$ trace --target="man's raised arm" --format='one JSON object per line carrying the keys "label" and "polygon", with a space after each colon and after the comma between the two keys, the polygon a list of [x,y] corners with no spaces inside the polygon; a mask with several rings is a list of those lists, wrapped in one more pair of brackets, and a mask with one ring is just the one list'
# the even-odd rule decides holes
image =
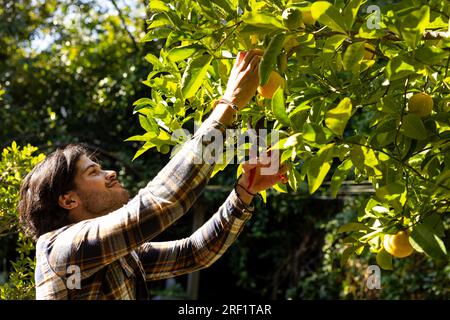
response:
{"label": "man's raised arm", "polygon": [[258,74],[258,65],[261,58],[261,51],[254,50],[239,53],[230,76],[226,92],[224,96],[232,104],[218,104],[209,117],[191,139],[183,145],[180,150],[151,182],[144,188],[125,206],[105,216],[80,222],[65,229],[55,237],[50,234],[48,238],[41,239],[41,245],[52,248],[48,258],[50,266],[55,269],[57,274],[65,275],[67,265],[78,265],[81,270],[82,279],[89,276],[104,266],[128,254],[144,243],[152,239],[187,212],[203,190],[207,183],[214,164],[203,161],[198,161],[198,156],[203,148],[214,142],[204,138],[214,132],[224,134],[227,127],[233,120],[235,111],[231,105],[236,105],[238,110],[242,109],[255,93],[259,81]]}

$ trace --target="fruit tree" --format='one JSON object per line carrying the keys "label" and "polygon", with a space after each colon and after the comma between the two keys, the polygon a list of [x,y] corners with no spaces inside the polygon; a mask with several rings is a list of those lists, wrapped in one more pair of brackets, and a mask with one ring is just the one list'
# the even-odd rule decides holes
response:
{"label": "fruit tree", "polygon": [[[450,7],[446,0],[411,0],[383,2],[373,5],[362,0],[317,1],[313,2],[278,0],[202,0],[196,1],[178,0],[174,1],[150,1],[148,9],[151,13],[148,32],[141,41],[154,41],[162,47],[158,57],[149,53],[145,58],[153,67],[144,83],[151,88],[151,95],[133,103],[145,134],[128,139],[145,142],[135,157],[152,148],[166,154],[184,139],[171,139],[171,134],[191,121],[200,123],[223,92],[237,52],[254,48],[263,49],[264,53],[259,69],[260,87],[250,106],[241,113],[241,131],[262,124],[268,130],[277,130],[282,138],[270,148],[280,150],[282,162],[290,162],[289,183],[273,187],[280,192],[327,192],[335,198],[344,180],[369,181],[375,190],[358,214],[357,221],[341,226],[339,232],[347,233],[345,258],[369,249],[376,255],[378,264],[385,269],[392,269],[392,258],[424,253],[432,259],[448,260],[444,219],[448,219],[450,186]],[[223,169],[225,165],[218,165],[215,173]]]}

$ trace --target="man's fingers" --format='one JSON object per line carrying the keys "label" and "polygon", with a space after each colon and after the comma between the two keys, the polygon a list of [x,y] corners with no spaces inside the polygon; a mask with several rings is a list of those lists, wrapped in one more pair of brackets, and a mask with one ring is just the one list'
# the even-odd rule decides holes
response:
{"label": "man's fingers", "polygon": [[253,72],[256,68],[257,70],[262,57],[258,55],[254,55],[248,66],[247,70],[251,71]]}
{"label": "man's fingers", "polygon": [[241,70],[246,70],[250,62],[254,55],[255,55],[253,51],[247,51],[244,57],[240,66],[241,66]]}
{"label": "man's fingers", "polygon": [[252,49],[253,52],[257,55],[262,57],[264,53],[265,52],[261,49]]}
{"label": "man's fingers", "polygon": [[254,56],[262,57],[263,51],[259,49],[254,49],[246,52],[246,54],[242,61],[241,67],[242,69],[240,70],[246,70],[247,68]]}
{"label": "man's fingers", "polygon": [[253,50],[245,51],[241,51],[237,54],[233,68],[241,67],[241,70],[245,70],[254,56],[262,57],[263,53],[264,53],[263,50],[259,49],[251,49]]}
{"label": "man's fingers", "polygon": [[290,165],[284,164],[286,165],[281,166],[279,170],[277,175],[278,177],[278,181],[283,182],[281,183],[286,184],[288,181],[287,172],[290,168]]}
{"label": "man's fingers", "polygon": [[243,163],[242,168],[243,172],[245,173],[254,168],[257,167],[258,164],[253,162],[249,162]]}
{"label": "man's fingers", "polygon": [[287,172],[287,170],[288,172],[291,166],[287,164],[285,164],[281,166],[278,172],[279,174],[283,174]]}
{"label": "man's fingers", "polygon": [[237,56],[235,63],[236,66],[241,63],[242,63],[243,60],[248,51],[240,51]]}

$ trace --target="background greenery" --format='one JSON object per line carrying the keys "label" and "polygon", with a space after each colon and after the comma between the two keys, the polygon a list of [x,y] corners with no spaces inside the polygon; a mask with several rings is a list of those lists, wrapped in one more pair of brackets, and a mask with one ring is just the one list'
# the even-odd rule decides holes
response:
{"label": "background greenery", "polygon": [[[141,42],[146,33],[151,12],[145,10],[149,1],[82,0],[18,1],[0,0],[0,146],[2,150],[0,168],[0,267],[4,277],[0,293],[0,299],[33,299],[33,243],[19,232],[15,207],[20,180],[38,160],[58,146],[73,142],[84,142],[98,152],[104,166],[117,170],[128,188],[134,193],[157,173],[170,157],[154,148],[131,161],[141,144],[137,142],[124,142],[128,137],[141,134],[140,122],[134,111],[133,102],[151,95],[151,89],[143,83],[153,68],[148,53],[158,56],[163,43],[159,40]],[[344,249],[342,233],[337,233],[339,226],[356,219],[358,212],[364,209],[369,194],[342,196],[331,200],[321,190],[312,197],[302,192],[284,194],[269,191],[267,204],[259,203],[257,211],[238,240],[218,262],[208,269],[201,271],[199,299],[221,298],[225,296],[286,299],[450,299],[450,266],[448,262],[436,262],[416,253],[407,259],[393,261],[393,271],[382,271],[382,290],[367,290],[366,285],[366,266],[377,263],[370,251],[350,258],[345,268],[340,263]],[[212,179],[211,184],[223,188],[206,191],[199,201],[209,215],[221,204],[234,181],[236,166],[230,166]],[[192,212],[155,240],[163,240],[185,237],[191,232]],[[164,282],[154,282],[152,292],[166,296],[184,297],[187,276],[178,277],[176,289],[164,290]],[[351,128],[365,128],[369,120],[362,115],[351,119]]]}

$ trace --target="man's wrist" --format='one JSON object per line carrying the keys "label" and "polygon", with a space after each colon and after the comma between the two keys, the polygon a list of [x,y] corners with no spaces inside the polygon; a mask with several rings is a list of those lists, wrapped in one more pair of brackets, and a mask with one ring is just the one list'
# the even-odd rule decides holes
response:
{"label": "man's wrist", "polygon": [[226,102],[231,104],[237,107],[237,111],[240,111],[245,105],[234,96],[226,93],[222,96],[222,99],[220,100],[226,101]]}
{"label": "man's wrist", "polygon": [[212,117],[225,125],[225,126],[230,127],[234,122],[236,118],[236,112],[231,106],[224,104],[218,104],[214,109],[212,115]]}
{"label": "man's wrist", "polygon": [[251,193],[238,183],[239,184],[236,184],[235,190],[239,198],[244,204],[249,205],[250,205],[254,197]]}
{"label": "man's wrist", "polygon": [[231,125],[236,125],[238,117],[239,106],[235,103],[235,99],[223,97],[215,102],[213,108],[213,112],[211,116],[214,119],[222,123],[228,127],[233,126]]}

